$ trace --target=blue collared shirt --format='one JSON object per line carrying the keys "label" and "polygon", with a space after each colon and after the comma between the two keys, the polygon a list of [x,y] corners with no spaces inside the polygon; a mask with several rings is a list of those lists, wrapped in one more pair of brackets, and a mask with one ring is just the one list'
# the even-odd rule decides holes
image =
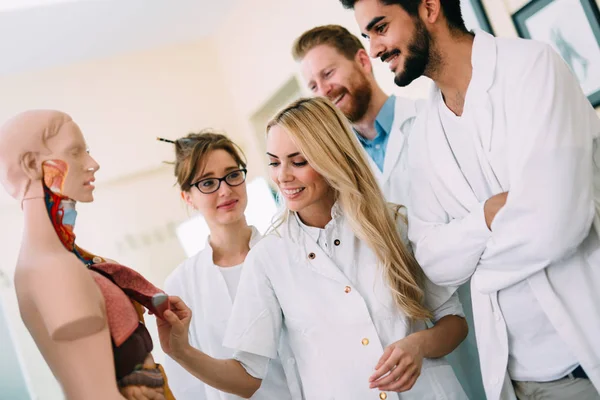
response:
{"label": "blue collared shirt", "polygon": [[389,138],[393,123],[395,111],[395,96],[391,95],[385,102],[377,116],[375,122],[376,137],[372,140],[367,139],[362,136],[355,130],[358,138],[363,147],[381,171],[383,171],[385,157],[387,144]]}

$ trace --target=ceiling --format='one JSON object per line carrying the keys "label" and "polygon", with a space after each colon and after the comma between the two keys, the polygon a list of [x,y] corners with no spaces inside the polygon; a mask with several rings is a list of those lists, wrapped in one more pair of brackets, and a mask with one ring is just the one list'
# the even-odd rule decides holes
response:
{"label": "ceiling", "polygon": [[91,59],[103,58],[132,51],[141,50],[187,41],[192,41],[211,34],[234,4],[235,0],[45,0],[0,0],[0,52],[2,59],[0,66],[0,75],[4,75],[58,66]]}

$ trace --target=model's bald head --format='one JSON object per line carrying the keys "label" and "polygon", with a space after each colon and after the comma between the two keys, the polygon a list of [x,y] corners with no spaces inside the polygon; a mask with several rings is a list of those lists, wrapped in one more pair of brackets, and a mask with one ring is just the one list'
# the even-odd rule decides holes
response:
{"label": "model's bald head", "polygon": [[[60,111],[50,110],[31,110],[16,115],[0,127],[0,182],[11,196],[18,199],[22,198],[27,187],[32,179],[41,179],[41,173],[40,164],[44,154],[52,153],[47,144],[49,140],[60,133],[62,129],[74,123],[69,115]],[[31,171],[38,169],[40,176],[31,176]]]}

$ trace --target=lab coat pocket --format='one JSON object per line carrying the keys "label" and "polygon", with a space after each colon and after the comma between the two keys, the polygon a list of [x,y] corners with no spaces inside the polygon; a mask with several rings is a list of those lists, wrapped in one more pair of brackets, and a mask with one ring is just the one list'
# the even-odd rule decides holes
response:
{"label": "lab coat pocket", "polygon": [[300,334],[304,335],[308,329],[309,323],[300,319],[291,317],[287,316],[284,316],[284,322],[286,326],[290,332],[294,332],[294,334]]}
{"label": "lab coat pocket", "polygon": [[291,349],[296,349],[294,350],[302,349],[301,354],[295,354],[297,358],[313,355],[318,355],[319,350],[318,346],[319,346],[318,340],[315,340],[315,329],[314,324],[307,321],[300,320],[295,318],[285,317],[284,320],[287,330],[288,339]]}

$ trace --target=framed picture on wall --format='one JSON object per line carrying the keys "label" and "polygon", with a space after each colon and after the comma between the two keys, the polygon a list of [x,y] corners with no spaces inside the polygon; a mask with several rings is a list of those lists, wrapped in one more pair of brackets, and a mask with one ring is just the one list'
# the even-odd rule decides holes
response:
{"label": "framed picture on wall", "polygon": [[579,81],[584,92],[594,107],[600,106],[600,13],[595,0],[532,0],[514,14],[513,19],[518,32],[521,37],[534,39],[548,43],[561,55]]}
{"label": "framed picture on wall", "polygon": [[494,34],[488,18],[481,0],[460,0],[461,8],[462,15],[466,26],[468,30],[481,29],[491,34]]}

